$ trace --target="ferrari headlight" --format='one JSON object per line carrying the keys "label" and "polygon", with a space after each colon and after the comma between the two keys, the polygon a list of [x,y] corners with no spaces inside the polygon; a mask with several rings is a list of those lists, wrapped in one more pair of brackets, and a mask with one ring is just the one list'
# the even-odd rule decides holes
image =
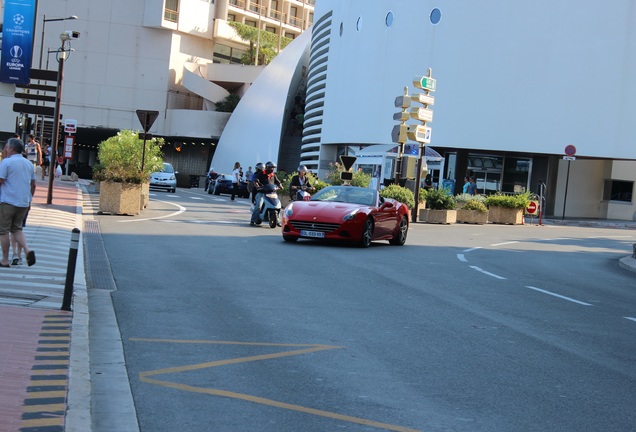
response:
{"label": "ferrari headlight", "polygon": [[284,212],[285,217],[289,218],[290,217],[293,215],[293,204],[291,204],[287,206]]}
{"label": "ferrari headlight", "polygon": [[347,214],[343,217],[343,221],[348,221],[353,220],[358,211],[358,209],[357,209]]}

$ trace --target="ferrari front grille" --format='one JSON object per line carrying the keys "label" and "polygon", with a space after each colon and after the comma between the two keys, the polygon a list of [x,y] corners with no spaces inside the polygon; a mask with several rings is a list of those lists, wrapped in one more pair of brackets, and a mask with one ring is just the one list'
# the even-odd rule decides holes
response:
{"label": "ferrari front grille", "polygon": [[325,223],[305,221],[290,221],[291,225],[297,230],[301,230],[316,231],[328,233],[337,230],[340,226],[339,224],[331,223]]}

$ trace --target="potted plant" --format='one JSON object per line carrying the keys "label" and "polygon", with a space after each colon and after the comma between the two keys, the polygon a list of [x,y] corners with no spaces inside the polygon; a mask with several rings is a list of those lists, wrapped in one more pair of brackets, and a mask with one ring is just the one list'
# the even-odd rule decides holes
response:
{"label": "potted plant", "polygon": [[380,191],[380,196],[384,198],[389,198],[394,199],[406,205],[409,209],[413,209],[415,205],[414,194],[410,189],[395,184],[391,184]]}
{"label": "potted plant", "polygon": [[[107,139],[99,144],[98,157],[99,162],[93,167],[93,179],[99,182],[100,199],[99,213],[136,215],[147,204],[150,173],[160,170],[163,163],[162,154],[160,149],[163,144],[163,139],[146,140],[144,151],[144,141],[139,137],[137,131],[123,130],[116,135]],[[142,165],[142,157],[145,153],[145,160]]]}
{"label": "potted plant", "polygon": [[448,189],[433,189],[426,190],[425,195],[426,208],[420,211],[419,220],[427,223],[450,224],[456,222],[457,216],[456,203],[455,198]]}
{"label": "potted plant", "polygon": [[457,222],[461,223],[482,224],[486,224],[488,220],[488,209],[484,203],[485,196],[476,195],[471,199],[462,202],[462,207],[457,210]]}
{"label": "potted plant", "polygon": [[488,220],[493,223],[504,224],[512,224],[514,225],[523,223],[523,214],[524,210],[528,205],[530,201],[530,192],[526,192],[521,194],[507,195],[499,193],[486,197],[485,202],[484,202],[488,207]]}

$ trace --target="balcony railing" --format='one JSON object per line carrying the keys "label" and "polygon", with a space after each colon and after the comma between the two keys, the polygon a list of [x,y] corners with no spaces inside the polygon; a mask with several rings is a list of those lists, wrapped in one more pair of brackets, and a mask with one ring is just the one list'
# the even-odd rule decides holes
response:
{"label": "balcony railing", "polygon": [[289,21],[288,24],[295,27],[301,28],[302,26],[302,19],[294,17],[289,17]]}

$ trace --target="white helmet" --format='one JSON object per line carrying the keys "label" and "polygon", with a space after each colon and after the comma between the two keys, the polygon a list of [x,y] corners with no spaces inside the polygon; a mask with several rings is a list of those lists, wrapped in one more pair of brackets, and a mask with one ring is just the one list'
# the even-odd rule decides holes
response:
{"label": "white helmet", "polygon": [[302,172],[306,172],[307,170],[306,166],[302,165],[298,167],[298,171],[299,173]]}

